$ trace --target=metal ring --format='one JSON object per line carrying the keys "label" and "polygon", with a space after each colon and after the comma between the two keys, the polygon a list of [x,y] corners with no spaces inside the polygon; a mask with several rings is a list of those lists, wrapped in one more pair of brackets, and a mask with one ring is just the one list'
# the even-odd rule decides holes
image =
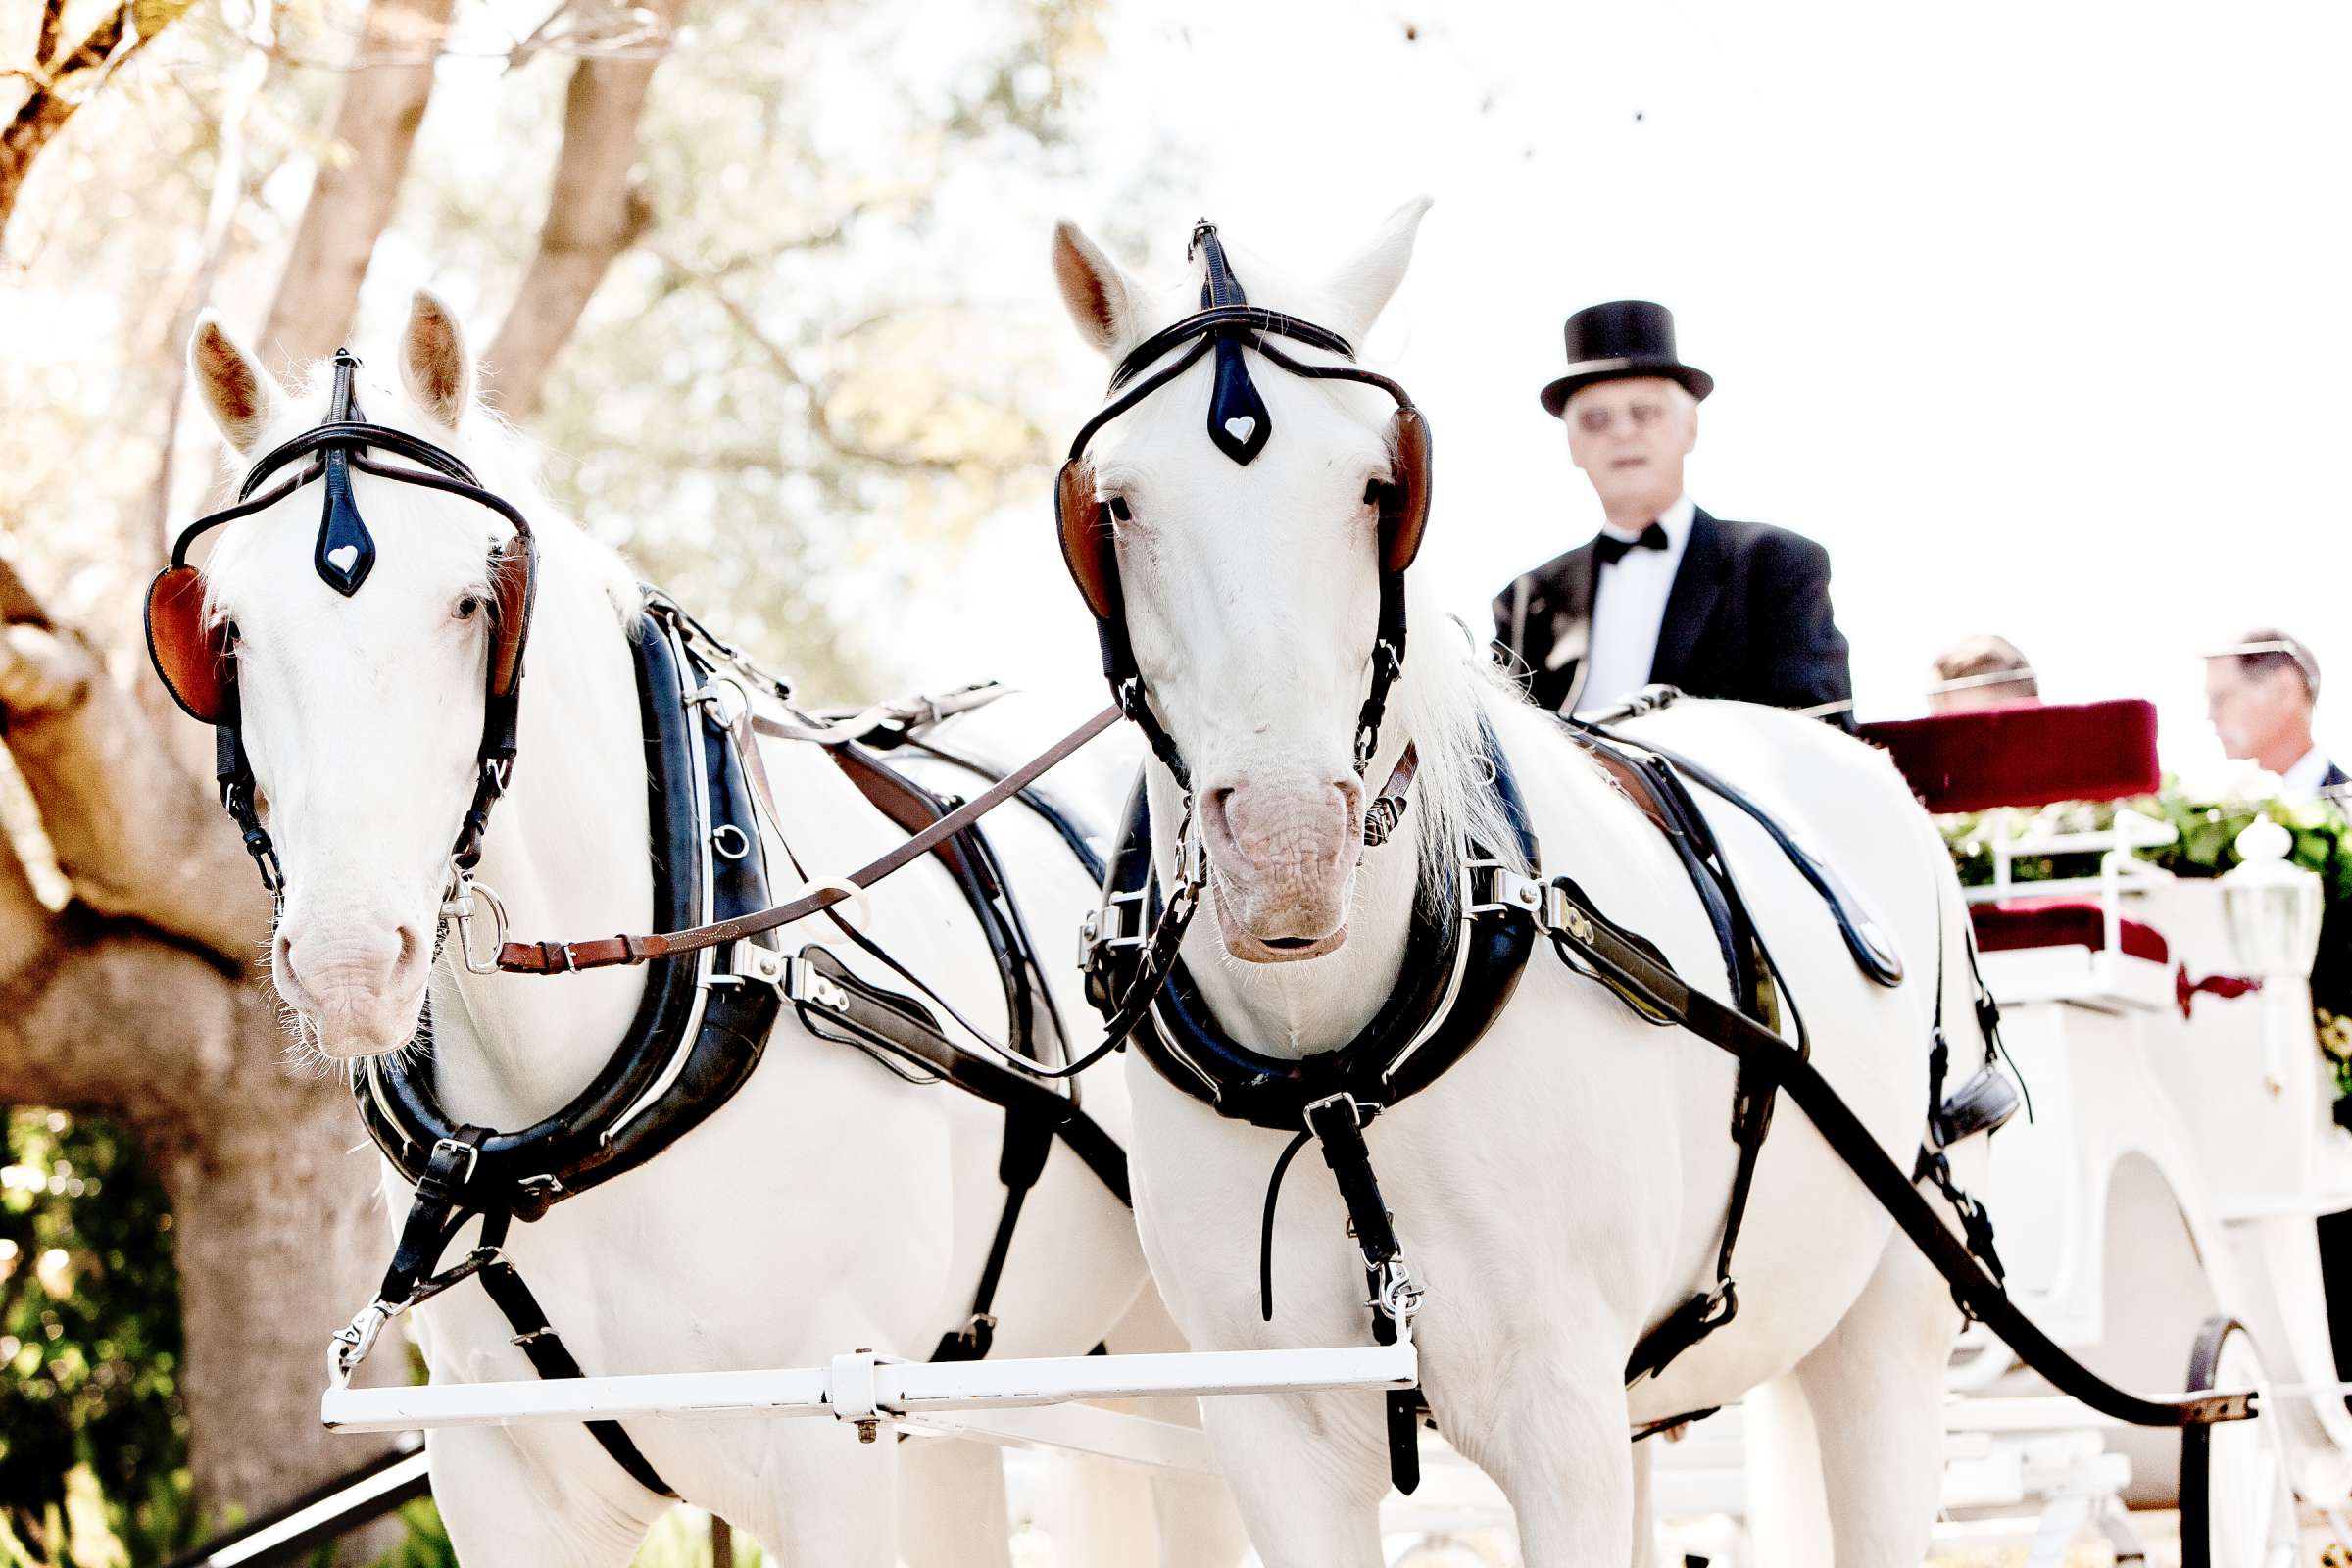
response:
{"label": "metal ring", "polygon": [[843,899],[825,906],[825,912],[831,913],[861,934],[866,930],[871,915],[865,888],[846,879],[833,878],[813,881],[808,884],[803,893],[811,893],[828,889],[839,890],[845,895]]}
{"label": "metal ring", "polygon": [[[713,852],[726,860],[739,862],[750,854],[751,844],[748,837],[740,827],[732,823],[726,823],[713,830],[710,836]],[[729,848],[730,838],[735,848]]]}

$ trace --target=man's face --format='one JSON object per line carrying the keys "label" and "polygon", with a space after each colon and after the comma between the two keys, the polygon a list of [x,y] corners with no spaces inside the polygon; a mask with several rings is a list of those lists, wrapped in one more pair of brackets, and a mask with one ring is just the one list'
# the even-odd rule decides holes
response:
{"label": "man's face", "polygon": [[1580,389],[1568,400],[1563,412],[1573,463],[1585,471],[1606,508],[1614,511],[1627,506],[1663,510],[1684,492],[1684,460],[1696,444],[1696,414],[1680,386],[1661,377],[1636,377],[1602,382]]}
{"label": "man's face", "polygon": [[2300,680],[2293,670],[2284,668],[2246,669],[2237,659],[2224,657],[2206,661],[2207,712],[2227,756],[2232,760],[2255,759],[2300,716],[2308,706]]}

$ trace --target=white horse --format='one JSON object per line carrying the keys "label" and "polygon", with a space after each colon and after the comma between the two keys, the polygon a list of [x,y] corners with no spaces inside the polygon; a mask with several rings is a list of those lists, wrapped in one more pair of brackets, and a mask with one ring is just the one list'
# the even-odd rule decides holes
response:
{"label": "white horse", "polygon": [[[630,1022],[646,980],[635,967],[555,978],[474,974],[434,949],[450,846],[472,790],[488,652],[486,558],[509,526],[468,500],[360,473],[353,483],[379,555],[362,592],[338,595],[314,568],[318,484],[227,527],[206,568],[215,613],[233,622],[243,727],[287,886],[270,955],[275,983],[307,1045],[338,1062],[409,1048],[429,997],[432,1065],[441,1102],[458,1120],[513,1130],[555,1112],[591,1080]],[[858,1051],[807,1034],[787,1011],[754,1076],[714,1116],[645,1165],[514,1228],[508,1251],[589,1374],[807,1365],[858,1346],[920,1357],[964,1318],[1003,1204],[1000,1111],[951,1087],[912,1087]],[[448,311],[419,293],[398,349],[399,379],[361,379],[367,415],[455,453],[537,524],[538,583],[512,790],[493,814],[479,867],[523,935],[574,938],[652,928],[647,765],[627,634],[641,612],[640,589],[618,557],[559,516],[534,482],[523,444],[473,400],[474,369]],[[881,1568],[900,1559],[893,1477],[916,1466],[935,1485],[903,1548],[912,1562],[1005,1564],[1009,1549],[997,1453],[970,1444],[864,1443],[829,1421],[629,1422],[642,1455],[682,1496],[749,1530],[783,1563]],[[666,1502],[631,1480],[580,1426],[439,1429],[428,1436],[433,1491],[462,1560],[498,1567],[624,1564]],[[1026,1207],[997,1304],[997,1355],[1077,1354],[1111,1336],[1148,1284],[1129,1214],[1058,1142]],[[971,1018],[1005,1028],[999,973],[955,884],[927,856],[871,894],[866,931]],[[812,745],[775,742],[763,754],[795,846],[820,877],[864,862],[903,837]],[[208,320],[190,350],[194,377],[221,432],[248,459],[322,421],[326,374],[292,395]],[[476,1285],[459,1285],[416,1310],[434,1382],[533,1377],[506,1320]],[[1092,881],[1047,825],[1016,807],[987,824],[1032,923],[1058,932],[1092,900]],[[1167,1561],[1231,1561],[1210,1528],[1167,1544]],[[1124,1092],[1107,1080],[1087,1097],[1087,1110],[1124,1136]],[[413,1194],[387,1163],[383,1192],[396,1224]],[[1058,998],[1064,1017],[1086,1016],[1076,992]]]}
{"label": "white horse", "polygon": [[[1414,1323],[1425,1394],[1446,1438],[1508,1494],[1533,1568],[1647,1562],[1651,1548],[1631,1427],[1723,1404],[1790,1372],[1815,1410],[1838,1568],[1920,1563],[1938,1503],[1943,1365],[1960,1320],[1946,1288],[1794,1108],[1780,1107],[1738,1251],[1738,1319],[1630,1392],[1623,1373],[1642,1332],[1710,1285],[1734,1169],[1732,1059],[1692,1036],[1654,1028],[1539,948],[1510,1006],[1450,1073],[1384,1114],[1365,1136],[1426,1306]],[[1367,778],[1384,779],[1409,740],[1421,758],[1405,831],[1384,848],[1363,847],[1364,790],[1350,758],[1377,616],[1378,514],[1366,485],[1392,478],[1383,404],[1363,387],[1291,374],[1250,354],[1274,434],[1245,466],[1203,434],[1213,369],[1201,362],[1104,427],[1090,448],[1097,493],[1112,521],[1126,625],[1152,703],[1190,766],[1216,918],[1192,926],[1185,959],[1221,1027],[1255,1052],[1294,1059],[1349,1042],[1396,988],[1421,874],[1454,874],[1461,833],[1508,845],[1480,762],[1482,720],[1492,726],[1525,792],[1549,875],[1570,873],[1609,916],[1655,941],[1693,986],[1729,995],[1719,948],[1668,843],[1559,727],[1493,673],[1484,648],[1424,599],[1409,602],[1410,647]],[[1741,784],[1847,883],[1899,948],[1910,981],[1888,990],[1862,978],[1815,893],[1747,816],[1702,795],[1703,808],[1812,1032],[1814,1058],[1890,1155],[1908,1163],[1923,1135],[1936,975],[1969,973],[1950,860],[1909,790],[1882,756],[1820,723],[1748,706],[1687,702],[1631,727]],[[1275,1319],[1259,1320],[1256,1225],[1282,1135],[1231,1120],[1134,1063],[1137,1218],[1163,1293],[1193,1345],[1240,1348],[1363,1343],[1365,1271],[1328,1173],[1301,1158],[1282,1195],[1272,1254]],[[1377,1512],[1389,1479],[1378,1396],[1328,1395],[1205,1400],[1206,1422],[1268,1568],[1380,1564]],[[1321,283],[1298,282],[1253,257],[1235,264],[1252,303],[1361,340],[1404,274],[1425,203],[1416,203]],[[1066,221],[1054,238],[1054,273],[1083,336],[1114,362],[1201,303],[1200,270],[1166,291],[1148,290]],[[1182,792],[1156,761],[1149,783],[1160,882],[1171,885]],[[1959,983],[1942,1012],[1962,1060],[1976,1030]],[[1335,363],[1322,349],[1279,339],[1299,362]]]}

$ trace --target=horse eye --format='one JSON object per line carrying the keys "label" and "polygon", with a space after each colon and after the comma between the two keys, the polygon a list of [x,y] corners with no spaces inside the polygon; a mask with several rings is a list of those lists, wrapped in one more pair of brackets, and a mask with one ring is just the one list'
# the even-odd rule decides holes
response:
{"label": "horse eye", "polygon": [[1363,494],[1362,500],[1365,505],[1377,507],[1382,501],[1384,492],[1387,488],[1383,481],[1376,478],[1368,481]]}
{"label": "horse eye", "polygon": [[1105,504],[1113,519],[1120,522],[1126,522],[1132,520],[1131,509],[1124,497],[1114,496]]}
{"label": "horse eye", "polygon": [[455,615],[461,619],[470,618],[480,608],[480,601],[476,596],[468,594],[459,600],[455,609]]}

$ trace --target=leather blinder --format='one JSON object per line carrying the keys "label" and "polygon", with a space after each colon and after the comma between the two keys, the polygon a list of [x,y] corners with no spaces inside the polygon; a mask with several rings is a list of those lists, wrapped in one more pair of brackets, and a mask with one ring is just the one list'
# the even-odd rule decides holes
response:
{"label": "leather blinder", "polygon": [[1402,573],[1415,559],[1425,534],[1431,502],[1432,447],[1429,426],[1417,409],[1406,405],[1394,415],[1388,429],[1393,474],[1391,482],[1383,487],[1381,501],[1382,567],[1388,573]]}
{"label": "leather blinder", "polygon": [[489,694],[494,697],[512,696],[520,677],[523,653],[535,601],[535,549],[530,538],[519,533],[508,539],[491,557],[490,583],[496,604],[497,616],[489,677]]}
{"label": "leather blinder", "polygon": [[1060,547],[1065,564],[1093,614],[1101,621],[1112,620],[1118,612],[1116,556],[1105,508],[1096,499],[1093,467],[1082,459],[1073,459],[1062,466],[1055,489],[1056,523]]}
{"label": "leather blinder", "polygon": [[208,621],[204,579],[196,566],[179,564],[160,571],[151,583],[145,613],[146,640],[153,664],[170,695],[182,710],[200,721],[218,725],[227,720],[233,706],[234,674],[229,627],[225,621]]}

